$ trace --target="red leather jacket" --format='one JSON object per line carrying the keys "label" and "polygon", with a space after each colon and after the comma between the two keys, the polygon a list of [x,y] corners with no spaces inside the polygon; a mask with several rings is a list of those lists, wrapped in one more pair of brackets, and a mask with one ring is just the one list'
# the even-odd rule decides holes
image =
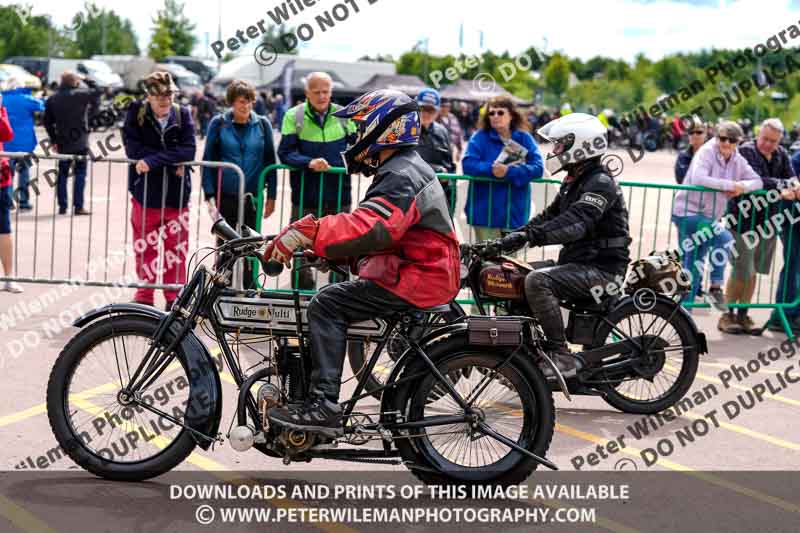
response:
{"label": "red leather jacket", "polygon": [[361,278],[370,280],[417,307],[424,308],[447,303],[455,297],[460,288],[460,264],[459,247],[443,190],[431,167],[412,149],[402,149],[381,165],[364,199],[352,213],[343,213],[320,218],[313,253],[332,260],[355,259],[353,272]]}

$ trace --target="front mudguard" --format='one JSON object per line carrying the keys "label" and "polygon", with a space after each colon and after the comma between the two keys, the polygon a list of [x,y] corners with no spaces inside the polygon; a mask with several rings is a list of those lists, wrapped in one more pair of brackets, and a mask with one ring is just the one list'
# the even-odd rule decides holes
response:
{"label": "front mudguard", "polygon": [[[218,369],[212,356],[204,344],[190,330],[181,342],[180,354],[183,354],[190,382],[189,401],[185,416],[185,424],[195,431],[213,438],[217,435],[221,419],[222,407],[222,388]],[[166,317],[166,313],[150,306],[133,303],[111,304],[90,311],[77,319],[73,325],[77,327],[82,327],[101,318],[120,318],[126,315],[148,318],[157,322]],[[205,450],[209,448],[213,440],[199,438],[195,436],[198,445]]]}

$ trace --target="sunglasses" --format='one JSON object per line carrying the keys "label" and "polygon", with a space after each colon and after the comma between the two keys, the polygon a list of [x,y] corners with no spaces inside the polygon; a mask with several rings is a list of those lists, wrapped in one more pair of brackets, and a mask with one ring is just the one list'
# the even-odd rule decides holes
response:
{"label": "sunglasses", "polygon": [[738,144],[739,140],[738,138],[734,137],[722,136],[718,136],[719,142],[722,142],[734,144]]}
{"label": "sunglasses", "polygon": [[492,117],[495,116],[503,116],[507,113],[506,112],[505,110],[494,110],[488,112],[488,116]]}
{"label": "sunglasses", "polygon": [[690,134],[695,135],[700,135],[705,134],[705,131],[701,130],[693,130],[695,131],[691,131]]}

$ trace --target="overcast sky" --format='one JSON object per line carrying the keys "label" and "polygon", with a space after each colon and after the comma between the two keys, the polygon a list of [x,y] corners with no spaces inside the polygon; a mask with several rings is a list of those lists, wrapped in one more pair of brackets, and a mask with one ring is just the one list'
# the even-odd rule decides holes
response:
{"label": "overcast sky", "polygon": [[[641,51],[654,60],[670,52],[698,50],[702,48],[753,46],[800,19],[800,0],[564,0],[552,1],[512,0],[374,0],[347,0],[349,17],[323,33],[314,19],[345,0],[318,0],[316,4],[290,20],[291,26],[307,22],[317,31],[314,37],[300,48],[301,55],[321,59],[351,61],[365,54],[390,53],[396,57],[422,39],[428,39],[429,51],[436,55],[479,52],[481,31],[484,47],[499,52],[506,50],[516,53],[532,45],[550,52],[557,50],[585,59],[599,54],[630,60]],[[223,39],[234,37],[238,29],[244,30],[261,20],[270,21],[267,11],[283,4],[283,0],[186,0],[184,12],[196,23],[198,42],[195,53],[202,56],[212,54],[206,42],[216,40],[220,20]],[[149,44],[153,17],[164,0],[107,1],[95,0],[98,6],[106,6],[132,21],[142,50]],[[37,0],[32,13],[50,13],[56,24],[67,25],[74,13],[82,8],[83,0]],[[458,40],[462,22],[464,26],[463,50]],[[353,2],[361,12],[354,13]]]}

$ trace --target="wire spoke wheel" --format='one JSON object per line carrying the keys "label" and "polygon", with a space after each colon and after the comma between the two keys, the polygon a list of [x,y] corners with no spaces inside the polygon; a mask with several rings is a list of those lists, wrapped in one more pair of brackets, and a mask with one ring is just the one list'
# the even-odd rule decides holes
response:
{"label": "wire spoke wheel", "polygon": [[144,479],[170,469],[190,453],[196,443],[190,433],[179,425],[143,407],[140,402],[166,413],[180,421],[184,419],[187,409],[191,412],[190,395],[191,379],[182,358],[176,357],[159,377],[131,398],[121,391],[128,385],[150,346],[157,322],[140,318],[111,319],[93,324],[84,329],[65,347],[55,365],[48,386],[48,413],[53,431],[62,448],[77,463],[93,473],[112,479]]}
{"label": "wire spoke wheel", "polygon": [[[544,455],[552,435],[553,410],[551,393],[537,369],[535,375],[511,362],[498,371],[493,370],[506,359],[502,354],[490,349],[483,353],[479,347],[470,347],[447,358],[436,366],[462,399],[471,398],[474,411],[480,421],[518,445],[540,455]],[[430,465],[444,474],[437,482],[473,482],[507,484],[526,477],[537,466],[535,462],[492,437],[485,434],[473,423],[465,422],[417,429],[410,432],[416,447]],[[464,410],[445,388],[432,374],[421,379],[419,386],[414,387],[408,413],[408,421],[414,421],[443,417],[464,416]]]}
{"label": "wire spoke wheel", "polygon": [[647,414],[661,411],[673,405],[688,391],[694,379],[698,363],[698,340],[692,327],[682,315],[665,303],[661,302],[648,312],[639,311],[633,306],[610,318],[614,326],[601,325],[602,332],[598,337],[606,344],[617,342],[629,337],[642,348],[631,346],[624,356],[605,360],[604,365],[632,357],[630,368],[623,370],[610,371],[599,374],[600,379],[607,382],[604,387],[605,397],[610,404],[626,412]]}

